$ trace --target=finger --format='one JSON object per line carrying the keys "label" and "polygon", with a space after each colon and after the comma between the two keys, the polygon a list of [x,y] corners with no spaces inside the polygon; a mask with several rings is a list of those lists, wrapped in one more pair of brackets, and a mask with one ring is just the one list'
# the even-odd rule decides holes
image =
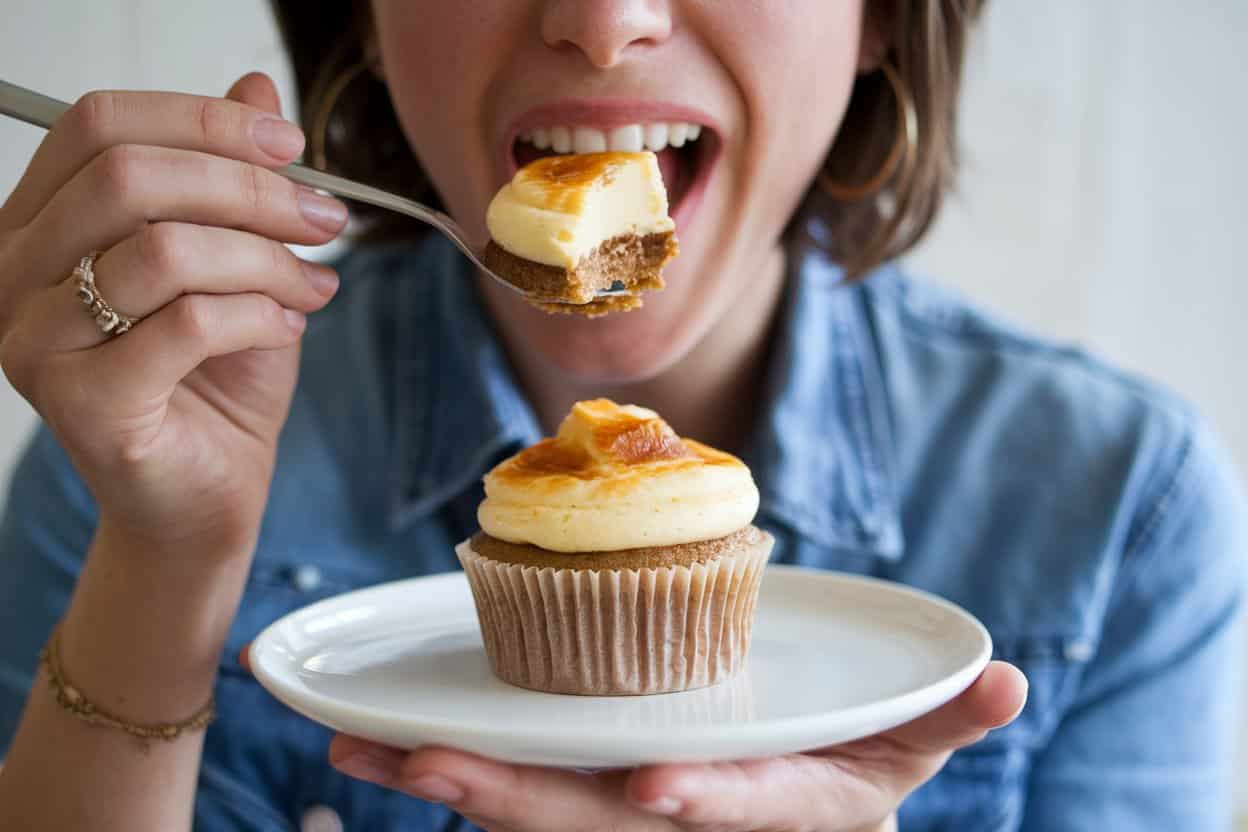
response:
{"label": "finger", "polygon": [[249,642],[241,648],[238,658],[240,664],[247,673],[252,673],[250,654],[251,643]]}
{"label": "finger", "polygon": [[[321,309],[337,289],[338,279],[332,268],[302,260],[281,244],[258,235],[216,227],[164,222],[148,225],[99,257],[94,268],[97,291],[119,314],[142,320],[184,294],[236,294],[254,292],[265,294],[284,307],[308,313]],[[50,301],[35,304],[29,313],[46,318],[40,324],[49,335],[49,347],[61,352],[93,347],[108,339],[78,301],[76,281],[67,281],[50,290]]]}
{"label": "finger", "polygon": [[5,224],[12,228],[29,222],[60,188],[102,151],[115,145],[136,144],[199,151],[269,167],[281,166],[295,159],[302,151],[305,141],[301,130],[293,123],[274,117],[269,96],[257,94],[258,83],[248,77],[243,92],[265,103],[264,107],[224,99],[166,92],[97,91],[81,97],[56,123],[44,139],[2,210]]}
{"label": "finger", "polygon": [[282,242],[316,245],[330,241],[345,225],[348,210],[340,201],[298,186],[277,174],[254,165],[201,153],[133,145],[118,145],[102,153],[60,190],[17,241],[32,279],[48,286],[63,279],[80,257],[91,250],[106,250],[153,221],[177,221],[245,230]]}
{"label": "finger", "polygon": [[226,98],[255,108],[261,111],[278,116],[282,114],[280,98],[275,84],[269,76],[260,72],[251,72],[238,79],[227,92]]}
{"label": "finger", "polygon": [[426,748],[410,754],[396,769],[391,749],[353,738],[341,738],[331,746],[331,762],[346,774],[398,789],[414,797],[447,804],[461,814],[485,820],[488,826],[538,832],[608,828],[671,829],[670,825],[630,804],[622,790],[626,772],[592,775],[556,769],[508,764],[452,749]]}
{"label": "finger", "polygon": [[668,817],[684,829],[713,828],[751,829],[792,828],[865,828],[884,819],[893,808],[891,792],[846,775],[833,760],[811,755],[794,754],[776,758],[692,765],[655,765],[636,770],[628,782],[626,792],[630,800],[650,814]]}
{"label": "finger", "polygon": [[92,351],[79,353],[92,361],[94,379],[100,389],[118,391],[132,401],[155,400],[167,395],[178,383],[203,362],[212,358],[250,350],[273,350],[291,346],[297,342],[307,325],[303,313],[285,309],[267,296],[252,293],[219,296],[189,295],[180,298],[135,326],[130,332],[111,340]]}
{"label": "finger", "polygon": [[993,661],[967,690],[936,710],[885,733],[883,737],[903,747],[920,752],[949,752],[978,741],[990,730],[1004,726],[1018,716],[1026,702],[1028,686],[1026,678],[1020,670],[1005,662]]}
{"label": "finger", "polygon": [[400,771],[407,757],[407,752],[347,735],[339,734],[332,739],[329,749],[329,762],[341,772],[355,778],[393,789],[398,787]]}

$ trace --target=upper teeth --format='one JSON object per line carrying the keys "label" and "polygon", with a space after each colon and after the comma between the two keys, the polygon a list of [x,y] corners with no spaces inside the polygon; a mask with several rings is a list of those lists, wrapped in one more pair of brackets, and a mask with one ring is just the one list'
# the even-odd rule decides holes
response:
{"label": "upper teeth", "polygon": [[557,153],[586,153],[607,151],[638,152],[645,150],[657,152],[669,146],[678,148],[699,138],[702,125],[680,122],[673,123],[633,124],[620,126],[606,131],[585,126],[538,128],[522,133],[519,139],[530,143],[540,150],[552,149]]}

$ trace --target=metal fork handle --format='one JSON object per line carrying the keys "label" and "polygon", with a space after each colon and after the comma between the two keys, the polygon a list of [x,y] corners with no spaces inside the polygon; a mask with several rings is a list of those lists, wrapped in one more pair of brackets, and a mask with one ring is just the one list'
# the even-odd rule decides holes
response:
{"label": "metal fork handle", "polygon": [[[485,268],[467,242],[457,224],[447,215],[422,204],[385,191],[295,163],[277,170],[281,175],[297,183],[410,216],[435,227],[452,240],[478,267]],[[50,129],[69,108],[70,104],[0,79],[0,113],[35,126]]]}

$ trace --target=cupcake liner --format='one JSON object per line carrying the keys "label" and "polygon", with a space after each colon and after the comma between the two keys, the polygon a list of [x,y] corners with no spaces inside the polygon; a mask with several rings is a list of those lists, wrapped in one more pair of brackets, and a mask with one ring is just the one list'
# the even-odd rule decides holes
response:
{"label": "cupcake liner", "polygon": [[746,660],[759,584],[774,541],[768,534],[758,543],[691,566],[594,571],[509,564],[480,556],[466,540],[455,548],[473,592],[488,659],[496,676],[511,684],[541,691],[587,695],[639,695],[685,690],[716,684],[738,673]]}

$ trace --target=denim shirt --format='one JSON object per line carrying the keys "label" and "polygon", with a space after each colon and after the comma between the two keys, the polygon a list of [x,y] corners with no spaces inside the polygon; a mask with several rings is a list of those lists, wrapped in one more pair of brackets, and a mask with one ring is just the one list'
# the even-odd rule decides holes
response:
{"label": "denim shirt", "polygon": [[[1240,657],[1237,637],[1248,532],[1243,494],[1225,451],[1198,416],[1174,397],[1073,350],[1021,335],[943,291],[886,266],[861,285],[844,286],[839,270],[817,253],[797,251],[753,437],[743,452],[762,494],[758,523],[778,537],[774,561],[880,576],[945,596],[975,614],[992,633],[996,656],[1019,665],[1030,680],[1030,701],[1016,722],[957,754],[899,809],[902,830],[1199,830],[1224,828],[1229,818]],[[470,829],[447,809],[340,776],[327,764],[328,731],[297,716],[272,699],[237,663],[238,650],[271,621],[305,604],[368,584],[459,568],[451,547],[474,531],[481,476],[492,464],[539,438],[539,426],[515,379],[460,259],[435,238],[413,248],[358,251],[344,258],[342,293],[310,323],[297,395],[285,430],[253,570],[222,657],[217,692],[220,716],[207,733],[195,818],[201,830],[294,830],[312,806],[330,806],[349,830]],[[20,461],[0,531],[0,752],[8,746],[30,687],[38,650],[66,604],[95,523],[95,506],[54,439],[40,430]]]}

